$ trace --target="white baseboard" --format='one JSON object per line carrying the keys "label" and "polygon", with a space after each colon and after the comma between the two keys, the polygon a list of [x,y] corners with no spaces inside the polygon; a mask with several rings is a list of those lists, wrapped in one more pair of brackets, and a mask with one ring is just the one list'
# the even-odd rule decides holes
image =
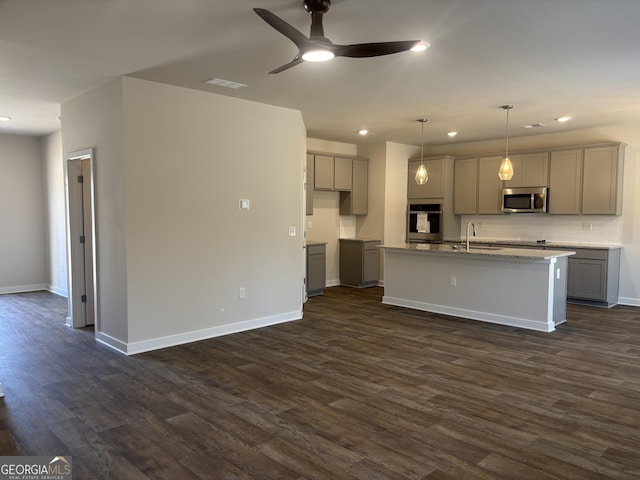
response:
{"label": "white baseboard", "polygon": [[2,385],[0,382],[0,398],[4,397],[3,388],[2,390]]}
{"label": "white baseboard", "polygon": [[332,287],[341,285],[340,281],[339,279],[335,279],[333,280],[327,280],[325,283],[325,287]]}
{"label": "white baseboard", "polygon": [[25,285],[4,287],[0,287],[0,294],[4,294],[23,293],[37,291],[45,290],[47,289],[45,284],[31,284],[29,285]]}
{"label": "white baseboard", "polygon": [[68,294],[67,290],[62,288],[51,285],[46,285],[46,290],[59,296],[66,298],[68,298]]}
{"label": "white baseboard", "polygon": [[302,317],[302,311],[300,310],[231,324],[190,332],[136,342],[126,343],[103,333],[96,332],[96,340],[118,351],[127,355],[131,355],[207,339],[230,334],[269,326],[301,319]]}
{"label": "white baseboard", "polygon": [[622,305],[631,306],[635,306],[640,307],[640,299],[638,298],[619,297],[618,300],[618,304]]}
{"label": "white baseboard", "polygon": [[[498,324],[529,329],[544,332],[550,332],[555,330],[554,326],[542,321],[494,314],[486,312],[468,310],[464,309],[398,298],[394,297],[383,296],[382,303],[385,304],[409,308],[441,314]],[[557,323],[565,323],[565,319]]]}

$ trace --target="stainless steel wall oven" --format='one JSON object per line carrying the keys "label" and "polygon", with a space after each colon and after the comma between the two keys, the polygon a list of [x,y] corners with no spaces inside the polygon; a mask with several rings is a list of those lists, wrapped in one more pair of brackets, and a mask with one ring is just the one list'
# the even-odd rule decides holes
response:
{"label": "stainless steel wall oven", "polygon": [[443,215],[441,203],[409,203],[407,211],[407,243],[441,243],[443,240]]}

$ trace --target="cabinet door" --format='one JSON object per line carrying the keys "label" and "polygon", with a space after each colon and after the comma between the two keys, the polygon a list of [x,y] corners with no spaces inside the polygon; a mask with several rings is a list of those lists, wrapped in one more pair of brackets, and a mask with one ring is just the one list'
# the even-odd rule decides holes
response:
{"label": "cabinet door", "polygon": [[501,192],[502,186],[502,182],[498,175],[499,167],[502,160],[502,156],[495,156],[491,157],[485,157],[478,159],[478,214],[501,214],[502,200],[502,196]]}
{"label": "cabinet door", "polygon": [[514,175],[512,179],[504,182],[505,188],[519,187],[548,186],[548,173],[549,155],[546,151],[541,153],[535,153],[510,156],[514,171]]}
{"label": "cabinet door", "polygon": [[367,285],[374,284],[378,283],[378,261],[379,253],[377,248],[373,245],[369,245],[365,244],[365,248],[363,254],[363,274],[362,283]]}
{"label": "cabinet door", "polygon": [[314,179],[314,156],[308,153],[306,163],[306,183],[305,187],[306,191],[306,215],[313,215],[313,201]]}
{"label": "cabinet door", "polygon": [[550,214],[579,214],[581,206],[582,151],[578,149],[571,150],[551,152],[550,158],[549,191],[549,203],[548,205]]}
{"label": "cabinet door", "polygon": [[351,191],[352,187],[352,159],[348,158],[336,157],[334,159],[334,189],[340,191]]}
{"label": "cabinet door", "polygon": [[605,147],[584,148],[582,200],[582,214],[617,214],[618,207],[617,203],[618,175],[618,146],[609,146]]}
{"label": "cabinet door", "polygon": [[567,296],[580,299],[599,301],[601,302],[606,301],[607,262],[603,260],[583,259],[579,258],[573,259],[570,256],[569,260],[570,268],[569,273],[570,277],[571,287],[568,291]]}
{"label": "cabinet door", "polygon": [[455,160],[454,167],[454,214],[473,214],[477,213],[477,171],[478,159],[463,159],[459,160]]}
{"label": "cabinet door", "polygon": [[314,162],[314,188],[318,190],[334,190],[334,158],[331,156],[319,155],[315,155]]}
{"label": "cabinet door", "polygon": [[421,162],[420,160],[410,160],[408,167],[408,184],[407,195],[409,199],[416,198],[424,199],[433,198],[444,198],[445,192],[445,159],[432,159],[428,160],[423,160],[428,173],[428,180],[426,184],[422,185],[418,185],[415,181],[415,174]]}
{"label": "cabinet door", "polygon": [[366,215],[368,206],[368,161],[364,160],[357,160],[353,159],[353,182],[351,194],[351,215]]}

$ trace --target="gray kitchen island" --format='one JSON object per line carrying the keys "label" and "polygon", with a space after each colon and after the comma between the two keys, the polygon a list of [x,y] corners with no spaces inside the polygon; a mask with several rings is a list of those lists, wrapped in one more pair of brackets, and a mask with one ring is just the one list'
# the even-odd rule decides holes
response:
{"label": "gray kitchen island", "polygon": [[570,251],[473,246],[468,251],[464,245],[407,243],[380,246],[384,252],[384,294],[382,302],[386,304],[546,332],[554,331],[557,325],[566,321],[567,257],[575,253]]}

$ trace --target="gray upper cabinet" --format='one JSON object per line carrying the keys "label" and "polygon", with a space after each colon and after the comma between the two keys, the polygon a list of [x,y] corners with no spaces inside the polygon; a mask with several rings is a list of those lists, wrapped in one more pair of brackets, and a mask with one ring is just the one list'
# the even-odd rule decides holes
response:
{"label": "gray upper cabinet", "polygon": [[305,187],[306,201],[306,215],[313,215],[313,201],[314,179],[314,156],[311,154],[307,154],[306,165],[306,183]]}
{"label": "gray upper cabinet", "polygon": [[473,214],[477,213],[477,189],[478,183],[477,179],[478,165],[478,159],[474,158],[472,159],[456,159],[454,165],[454,214]]}
{"label": "gray upper cabinet", "polygon": [[504,188],[521,187],[548,186],[548,176],[549,152],[540,152],[538,153],[531,153],[515,155],[510,156],[514,171],[512,179],[504,182]]}
{"label": "gray upper cabinet", "polygon": [[623,158],[624,145],[617,145],[594,147],[588,147],[584,149],[583,163],[582,214],[596,214],[621,215],[622,205],[622,190]]}
{"label": "gray upper cabinet", "polygon": [[319,190],[334,190],[334,156],[320,155],[316,154],[314,157],[314,189]]}
{"label": "gray upper cabinet", "polygon": [[557,151],[551,152],[550,159],[549,192],[549,201],[548,206],[550,214],[579,214],[581,207],[582,184],[581,180],[582,176],[582,149],[573,149],[571,150]]}
{"label": "gray upper cabinet", "polygon": [[352,158],[325,155],[321,154],[314,154],[314,190],[321,190],[350,191],[352,187]]}
{"label": "gray upper cabinet", "polygon": [[352,159],[350,158],[334,157],[334,190],[343,191],[350,191],[352,188]]}
{"label": "gray upper cabinet", "polygon": [[483,157],[478,159],[478,191],[477,214],[501,214],[502,202],[502,182],[498,175],[500,164],[502,160],[502,156],[493,156],[489,157]]}
{"label": "gray upper cabinet", "polygon": [[624,144],[589,146],[568,150],[553,151],[550,158],[549,193],[549,212],[553,214],[617,215],[621,215],[622,203],[622,184]]}
{"label": "gray upper cabinet", "polygon": [[422,185],[417,184],[415,180],[416,173],[421,163],[421,159],[410,159],[408,167],[408,188],[407,195],[409,199],[415,199],[444,198],[445,192],[445,158],[438,158],[436,159],[425,159],[424,163],[428,173],[428,180],[426,184]]}
{"label": "gray upper cabinet", "polygon": [[367,215],[368,211],[368,160],[364,159],[352,159],[352,183],[350,191],[340,191],[340,215]]}
{"label": "gray upper cabinet", "polygon": [[313,215],[313,190],[339,191],[340,195],[339,215],[367,215],[368,209],[368,159],[359,157],[336,156],[319,153],[307,153],[307,206],[306,211],[307,215]]}

